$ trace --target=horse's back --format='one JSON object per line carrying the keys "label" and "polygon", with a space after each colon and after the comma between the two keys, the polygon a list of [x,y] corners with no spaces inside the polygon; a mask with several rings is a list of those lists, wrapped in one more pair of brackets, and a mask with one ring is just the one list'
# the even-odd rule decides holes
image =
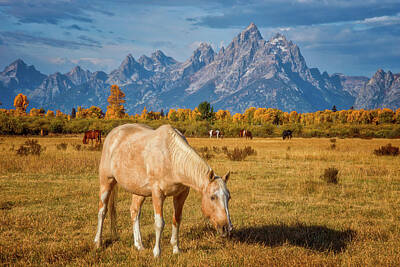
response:
{"label": "horse's back", "polygon": [[[129,191],[138,195],[147,196],[151,194],[151,185],[157,182],[158,179],[166,179],[166,177],[171,177],[171,160],[170,156],[171,142],[173,136],[177,137],[181,135],[178,131],[168,125],[164,125],[155,130],[147,126],[138,124],[126,124],[113,129],[106,138],[104,143],[101,161],[99,168],[100,179],[113,178],[123,187]],[[161,183],[169,186],[166,180]]]}

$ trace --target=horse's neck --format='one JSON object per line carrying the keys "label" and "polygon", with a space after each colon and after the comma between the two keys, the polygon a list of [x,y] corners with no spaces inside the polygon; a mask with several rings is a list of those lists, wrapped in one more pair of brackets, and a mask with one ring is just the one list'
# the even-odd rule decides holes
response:
{"label": "horse's neck", "polygon": [[205,161],[185,142],[178,138],[178,139],[173,140],[174,145],[171,148],[172,158],[173,164],[175,168],[177,173],[179,173],[180,180],[181,183],[194,189],[197,191],[202,192],[208,184],[208,172],[212,170]]}

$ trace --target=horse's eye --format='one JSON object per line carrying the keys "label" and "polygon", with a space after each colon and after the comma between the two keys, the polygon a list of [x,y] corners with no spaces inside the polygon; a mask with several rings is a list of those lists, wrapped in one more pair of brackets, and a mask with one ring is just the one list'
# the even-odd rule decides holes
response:
{"label": "horse's eye", "polygon": [[214,200],[212,201],[216,200],[217,197],[214,195],[212,195],[211,198],[211,200]]}

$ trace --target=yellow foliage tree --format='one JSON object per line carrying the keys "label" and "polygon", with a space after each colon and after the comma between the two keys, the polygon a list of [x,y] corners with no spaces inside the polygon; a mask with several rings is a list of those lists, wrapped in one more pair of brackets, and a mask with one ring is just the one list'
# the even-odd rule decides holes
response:
{"label": "yellow foliage tree", "polygon": [[117,85],[112,85],[110,91],[110,95],[107,100],[109,104],[107,107],[106,118],[123,118],[125,114],[125,110],[123,105],[121,104],[125,103],[125,95],[120,89]]}
{"label": "yellow foliage tree", "polygon": [[192,112],[191,110],[190,118],[192,121],[196,121],[201,119],[202,115],[200,111],[199,111],[197,107],[196,106],[193,110]]}
{"label": "yellow foliage tree", "polygon": [[249,123],[252,123],[253,122],[254,114],[256,110],[256,108],[255,107],[251,107],[247,109],[246,109],[243,115],[244,116],[244,120]]}
{"label": "yellow foliage tree", "polygon": [[22,116],[26,115],[26,110],[29,104],[29,102],[26,96],[20,93],[20,94],[17,95],[14,100],[15,114],[17,116]]}
{"label": "yellow foliage tree", "polygon": [[40,109],[32,108],[30,111],[30,116],[34,117],[35,116],[40,116]]}
{"label": "yellow foliage tree", "polygon": [[230,121],[231,119],[231,115],[229,111],[230,110],[218,110],[215,114],[216,119],[222,121]]}
{"label": "yellow foliage tree", "polygon": [[240,113],[237,113],[233,115],[233,121],[235,122],[239,122],[243,121],[244,116]]}
{"label": "yellow foliage tree", "polygon": [[63,117],[64,115],[60,110],[56,110],[56,117]]}
{"label": "yellow foliage tree", "polygon": [[178,119],[177,113],[175,109],[171,109],[168,113],[168,119],[172,121],[177,121]]}
{"label": "yellow foliage tree", "polygon": [[54,111],[48,110],[46,114],[46,117],[54,117],[55,116]]}
{"label": "yellow foliage tree", "polygon": [[146,120],[148,117],[148,112],[146,108],[145,106],[141,114],[140,118]]}
{"label": "yellow foliage tree", "polygon": [[295,123],[299,122],[300,117],[299,115],[296,111],[292,111],[291,113],[290,111],[289,118],[289,122],[291,123]]}

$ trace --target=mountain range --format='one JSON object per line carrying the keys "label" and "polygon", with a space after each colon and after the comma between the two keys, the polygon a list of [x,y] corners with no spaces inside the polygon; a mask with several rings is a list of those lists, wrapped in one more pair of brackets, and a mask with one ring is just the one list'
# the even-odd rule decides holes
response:
{"label": "mountain range", "polygon": [[233,113],[241,112],[250,107],[277,108],[284,111],[311,112],[330,109],[335,105],[337,109],[360,108],[368,109],[385,107],[396,109],[400,107],[400,75],[378,70],[371,79],[361,76],[347,76],[343,74],[329,74],[307,66],[298,46],[279,33],[268,40],[264,40],[255,24],[251,23],[247,28],[237,35],[227,47],[223,47],[216,53],[209,44],[201,43],[186,62],[179,62],[158,50],[149,56],[142,55],[137,61],[131,54],[127,55],[119,67],[109,73],[101,71],[91,72],[76,65],[70,72],[64,74],[57,72],[47,76],[19,59],[10,64],[0,74],[0,100],[3,104],[1,108],[12,108],[13,99],[19,92],[28,96],[31,107],[59,110],[69,113],[73,107],[81,106],[85,107],[98,106],[105,110],[111,84],[118,84],[126,96],[125,108],[129,114],[139,113],[144,109],[156,111],[177,108],[193,108],[203,101],[208,101],[214,106],[214,110],[223,109],[229,110]]}

